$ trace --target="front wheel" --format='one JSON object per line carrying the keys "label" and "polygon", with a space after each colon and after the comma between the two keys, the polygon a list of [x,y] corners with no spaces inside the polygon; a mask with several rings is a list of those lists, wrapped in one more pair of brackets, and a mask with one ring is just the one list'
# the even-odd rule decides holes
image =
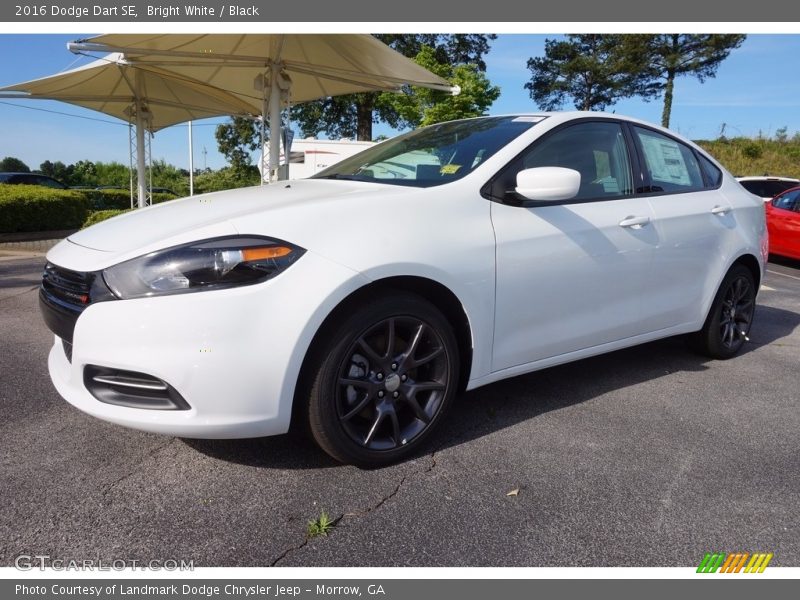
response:
{"label": "front wheel", "polygon": [[727,359],[736,355],[747,340],[755,310],[756,290],[754,278],[750,270],[740,265],[734,265],[724,279],[715,297],[703,328],[693,339],[693,345],[700,352],[716,359]]}
{"label": "front wheel", "polygon": [[442,418],[454,398],[459,378],[458,348],[451,326],[438,309],[418,295],[398,292],[359,307],[338,325],[316,350],[316,363],[310,375],[311,383],[307,398],[308,421],[313,438],[323,450],[339,461],[365,467],[376,467],[397,461],[419,448]]}

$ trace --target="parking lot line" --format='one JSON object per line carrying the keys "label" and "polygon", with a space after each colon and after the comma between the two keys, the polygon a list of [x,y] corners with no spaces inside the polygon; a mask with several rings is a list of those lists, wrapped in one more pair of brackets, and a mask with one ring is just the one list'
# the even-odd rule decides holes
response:
{"label": "parking lot line", "polygon": [[767,269],[767,272],[773,274],[779,275],[797,280],[800,280],[800,277],[784,273],[778,271],[774,271]]}

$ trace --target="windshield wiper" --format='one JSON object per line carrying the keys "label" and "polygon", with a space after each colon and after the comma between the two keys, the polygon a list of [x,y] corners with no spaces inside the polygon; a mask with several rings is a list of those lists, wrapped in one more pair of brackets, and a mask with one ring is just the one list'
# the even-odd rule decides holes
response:
{"label": "windshield wiper", "polygon": [[330,174],[328,175],[316,175],[311,178],[318,179],[331,179],[338,180],[361,181],[367,181],[362,176],[356,175],[334,174]]}

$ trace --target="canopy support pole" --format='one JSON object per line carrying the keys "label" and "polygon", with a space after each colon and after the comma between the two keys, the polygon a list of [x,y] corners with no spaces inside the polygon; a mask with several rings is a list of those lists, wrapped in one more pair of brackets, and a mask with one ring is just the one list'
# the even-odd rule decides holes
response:
{"label": "canopy support pole", "polygon": [[279,180],[280,168],[279,162],[280,156],[281,120],[281,92],[279,79],[280,75],[280,68],[278,64],[272,63],[270,71],[269,117],[270,134],[269,141],[269,179],[270,183]]}
{"label": "canopy support pole", "polygon": [[146,195],[147,191],[146,182],[145,140],[144,136],[145,132],[142,111],[141,103],[137,98],[136,109],[136,142],[137,150],[136,154],[137,164],[137,204],[138,208],[144,208],[146,205]]}
{"label": "canopy support pole", "polygon": [[135,114],[137,173],[137,204],[138,208],[144,208],[147,204],[146,166],[145,151],[145,112],[144,103],[142,100],[142,88],[140,75],[138,70],[135,70],[135,79],[136,95],[134,108]]}
{"label": "canopy support pole", "polygon": [[193,124],[191,120],[188,123],[188,132],[189,140],[188,138],[189,150],[189,195],[192,196],[194,195],[194,175],[193,152]]}

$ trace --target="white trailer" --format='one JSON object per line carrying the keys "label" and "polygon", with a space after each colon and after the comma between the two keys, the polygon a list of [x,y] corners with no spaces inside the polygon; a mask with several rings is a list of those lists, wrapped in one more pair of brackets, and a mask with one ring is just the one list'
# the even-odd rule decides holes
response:
{"label": "white trailer", "polygon": [[[344,159],[354,155],[374,145],[377,142],[347,140],[349,139],[334,140],[307,138],[305,139],[294,139],[290,145],[290,156],[288,178],[292,180],[297,179],[307,178]],[[283,145],[281,145],[280,160],[281,165],[286,168]]]}

